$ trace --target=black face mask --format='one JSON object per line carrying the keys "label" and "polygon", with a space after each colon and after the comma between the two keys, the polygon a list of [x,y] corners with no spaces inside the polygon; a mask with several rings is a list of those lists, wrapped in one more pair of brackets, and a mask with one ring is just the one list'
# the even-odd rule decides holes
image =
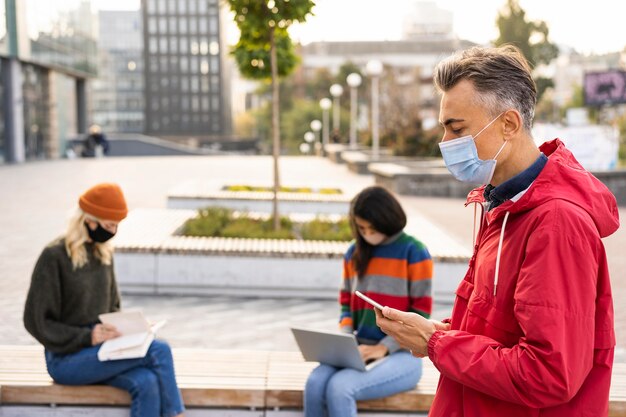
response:
{"label": "black face mask", "polygon": [[87,230],[88,234],[92,241],[99,243],[103,243],[107,241],[112,238],[115,234],[108,231],[101,226],[99,222],[97,225],[97,228],[94,230],[91,229],[85,221],[85,226]]}

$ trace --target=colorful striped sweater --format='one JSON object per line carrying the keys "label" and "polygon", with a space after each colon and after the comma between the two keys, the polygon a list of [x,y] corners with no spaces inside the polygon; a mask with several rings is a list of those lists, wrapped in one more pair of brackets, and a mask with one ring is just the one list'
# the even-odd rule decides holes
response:
{"label": "colorful striped sweater", "polygon": [[430,255],[425,245],[406,233],[400,232],[396,237],[385,243],[375,247],[364,277],[358,279],[352,258],[355,248],[354,242],[344,256],[343,283],[339,299],[341,307],[340,326],[343,331],[355,334],[359,343],[372,344],[380,343],[385,345],[391,354],[401,348],[392,337],[385,335],[375,323],[375,313],[372,307],[353,293],[358,290],[383,305],[404,311],[414,312],[428,318],[432,310],[432,299],[431,290],[433,263]]}

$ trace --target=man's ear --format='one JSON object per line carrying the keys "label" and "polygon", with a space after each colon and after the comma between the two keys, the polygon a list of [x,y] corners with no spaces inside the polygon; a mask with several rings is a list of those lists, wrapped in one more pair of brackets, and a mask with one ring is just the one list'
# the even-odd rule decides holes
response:
{"label": "man's ear", "polygon": [[514,109],[510,109],[505,112],[502,116],[503,123],[502,124],[502,133],[505,139],[505,140],[509,140],[517,136],[523,128],[523,120],[521,115],[518,111]]}

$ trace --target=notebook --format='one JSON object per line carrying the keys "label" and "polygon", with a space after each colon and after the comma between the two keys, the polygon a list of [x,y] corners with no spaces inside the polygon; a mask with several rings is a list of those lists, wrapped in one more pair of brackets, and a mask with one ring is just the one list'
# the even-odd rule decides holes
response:
{"label": "notebook", "polygon": [[98,351],[98,359],[101,361],[140,358],[145,356],[155,336],[156,331],[165,324],[165,320],[151,325],[145,318],[140,310],[127,310],[118,312],[103,314],[99,315],[100,322],[113,325],[122,334],[119,337],[105,341]]}
{"label": "notebook", "polygon": [[358,349],[358,344],[354,335],[343,333],[326,332],[322,331],[295,327],[291,327],[291,330],[304,358],[307,361],[314,361],[342,368],[352,368],[361,371],[366,371],[379,364],[385,357],[368,364],[363,361]]}

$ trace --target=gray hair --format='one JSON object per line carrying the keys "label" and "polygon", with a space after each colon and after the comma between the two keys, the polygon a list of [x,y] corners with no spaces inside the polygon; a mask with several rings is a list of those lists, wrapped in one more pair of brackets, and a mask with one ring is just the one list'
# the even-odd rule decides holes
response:
{"label": "gray hair", "polygon": [[472,83],[477,92],[477,101],[494,117],[508,109],[516,109],[521,115],[524,127],[527,132],[531,131],[537,97],[536,86],[531,74],[530,66],[520,51],[511,44],[496,48],[474,47],[467,50],[461,51],[440,62],[435,69],[434,80],[436,88],[441,92],[445,92],[449,90],[462,80],[466,79]]}

